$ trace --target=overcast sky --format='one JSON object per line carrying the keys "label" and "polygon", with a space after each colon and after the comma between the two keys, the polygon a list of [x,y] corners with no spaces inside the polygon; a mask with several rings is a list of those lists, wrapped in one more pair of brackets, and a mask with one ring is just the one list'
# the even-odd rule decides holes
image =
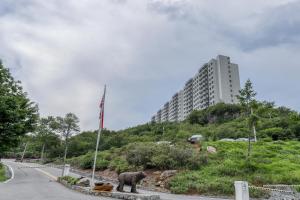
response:
{"label": "overcast sky", "polygon": [[294,0],[97,0],[0,0],[0,57],[16,78],[21,80],[25,89],[33,100],[39,104],[41,116],[54,115],[63,115],[68,112],[73,112],[81,119],[81,130],[94,130],[98,128],[99,103],[105,82],[107,84],[106,113],[105,126],[110,129],[121,129],[149,121],[152,115],[176,92],[183,87],[186,80],[193,76],[203,64],[219,54],[230,56],[232,62],[239,64],[241,82],[242,86],[247,78],[251,79],[258,94],[258,100],[274,101],[278,105],[284,105],[300,111],[300,91],[300,0]]}

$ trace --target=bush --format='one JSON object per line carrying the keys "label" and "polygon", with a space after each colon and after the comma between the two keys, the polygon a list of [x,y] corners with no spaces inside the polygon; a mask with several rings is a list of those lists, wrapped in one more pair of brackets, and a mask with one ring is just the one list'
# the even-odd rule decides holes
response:
{"label": "bush", "polygon": [[0,182],[2,182],[6,180],[7,179],[6,176],[5,170],[4,166],[0,163]]}
{"label": "bush", "polygon": [[146,169],[155,168],[164,170],[169,169],[194,169],[199,168],[201,162],[200,157],[190,146],[186,146],[182,145],[173,146],[162,144],[149,143],[145,145],[141,143],[139,144],[132,145],[128,147],[128,151],[126,157],[127,160],[130,165],[138,166],[142,166]]}
{"label": "bush", "polygon": [[128,171],[130,171],[134,168],[131,166],[130,166],[124,158],[117,158],[113,160],[112,160],[109,165],[109,169],[114,170],[119,174],[120,173]]}
{"label": "bush", "polygon": [[152,165],[157,167],[159,169],[163,170],[172,169],[172,168],[174,169],[176,165],[175,161],[170,156],[162,154],[158,154],[158,155],[153,156],[151,160]]}
{"label": "bush", "polygon": [[151,158],[153,157],[155,150],[156,152],[155,145],[152,143],[141,143],[137,144],[133,144],[128,146],[128,151],[126,157],[127,162],[132,165],[138,166],[142,166],[145,168],[149,168],[153,167],[152,163],[151,162]]}
{"label": "bush", "polygon": [[78,181],[78,178],[76,178],[69,176],[62,176],[64,177],[59,177],[59,180],[64,180],[68,183],[72,185],[76,185]]}

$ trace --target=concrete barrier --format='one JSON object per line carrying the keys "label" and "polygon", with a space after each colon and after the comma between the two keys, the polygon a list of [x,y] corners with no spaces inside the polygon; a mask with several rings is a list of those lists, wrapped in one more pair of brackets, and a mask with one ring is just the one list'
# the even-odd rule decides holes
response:
{"label": "concrete barrier", "polygon": [[248,182],[242,181],[235,181],[234,186],[235,184],[235,200],[249,200],[249,191]]}
{"label": "concrete barrier", "polygon": [[70,165],[69,164],[65,164],[63,170],[63,176],[68,176],[70,172]]}

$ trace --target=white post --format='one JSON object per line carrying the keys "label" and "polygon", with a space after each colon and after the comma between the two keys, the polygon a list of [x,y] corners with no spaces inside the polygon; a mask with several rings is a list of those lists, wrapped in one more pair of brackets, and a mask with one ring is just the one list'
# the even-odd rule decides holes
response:
{"label": "white post", "polygon": [[22,163],[26,152],[26,151],[28,143],[29,142],[26,142],[25,147],[22,154],[21,161]]}
{"label": "white post", "polygon": [[248,182],[242,181],[235,181],[234,186],[235,184],[235,200],[247,200],[251,199],[249,197],[249,193]]}
{"label": "white post", "polygon": [[98,131],[97,140],[95,153],[94,158],[93,168],[92,175],[91,186],[95,185],[94,184],[94,180],[95,172],[97,157],[99,144],[101,132],[102,130],[101,126],[100,126]]}
{"label": "white post", "polygon": [[69,164],[65,164],[64,167],[63,172],[63,176],[68,176],[70,171],[70,165]]}

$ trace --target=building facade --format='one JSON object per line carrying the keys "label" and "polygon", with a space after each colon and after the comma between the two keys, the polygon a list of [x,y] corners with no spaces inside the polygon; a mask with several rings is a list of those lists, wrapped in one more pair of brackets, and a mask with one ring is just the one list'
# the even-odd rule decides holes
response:
{"label": "building facade", "polygon": [[213,105],[222,102],[229,104],[233,104],[238,103],[237,95],[239,94],[240,87],[239,70],[238,65],[230,62],[230,57],[219,55],[215,59],[211,59],[209,62],[204,64],[195,75],[194,77],[190,79],[185,83],[184,88],[177,93],[173,95],[172,99],[168,102],[152,117],[152,121],[160,123],[160,122],[171,121],[171,122],[184,120],[193,110],[201,110]]}

